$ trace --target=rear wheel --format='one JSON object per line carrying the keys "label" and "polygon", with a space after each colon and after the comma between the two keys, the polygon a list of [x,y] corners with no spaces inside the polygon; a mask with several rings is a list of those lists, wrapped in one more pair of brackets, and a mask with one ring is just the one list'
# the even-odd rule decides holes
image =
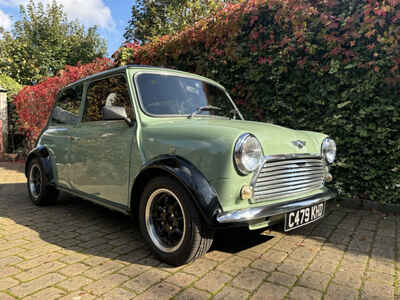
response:
{"label": "rear wheel", "polygon": [[213,233],[203,222],[194,206],[191,198],[187,191],[176,181],[168,177],[159,177],[150,181],[145,188],[141,198],[139,210],[139,224],[143,235],[154,251],[162,260],[172,265],[180,265],[188,263],[205,254],[211,246],[213,239]]}
{"label": "rear wheel", "polygon": [[39,206],[48,205],[56,201],[58,196],[59,192],[55,187],[49,186],[49,183],[44,171],[42,164],[39,158],[34,158],[29,162],[28,175],[28,180],[27,184],[29,195],[31,199],[34,204]]}

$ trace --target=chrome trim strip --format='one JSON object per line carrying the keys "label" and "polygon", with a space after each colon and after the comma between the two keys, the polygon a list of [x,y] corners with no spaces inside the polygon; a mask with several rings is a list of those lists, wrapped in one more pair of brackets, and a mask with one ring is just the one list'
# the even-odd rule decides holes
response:
{"label": "chrome trim strip", "polygon": [[323,202],[327,201],[336,197],[336,193],[333,192],[325,188],[325,190],[318,194],[298,199],[295,202],[291,201],[281,203],[269,204],[262,206],[238,210],[231,211],[220,213],[217,217],[217,221],[220,223],[234,223],[247,222],[261,219],[273,216],[278,215],[284,214],[295,210],[307,207]]}
{"label": "chrome trim strip", "polygon": [[306,179],[304,180],[299,180],[287,182],[283,182],[273,183],[272,184],[269,182],[265,184],[264,183],[260,184],[256,184],[255,192],[260,191],[274,190],[274,189],[278,188],[282,188],[289,187],[287,188],[293,187],[295,188],[300,185],[305,184],[313,183],[314,185],[317,181],[315,181],[321,177],[319,175],[318,177]]}
{"label": "chrome trim strip", "polygon": [[302,176],[312,176],[322,174],[322,176],[324,172],[320,170],[316,170],[318,171],[313,171],[301,172],[289,174],[284,174],[272,176],[265,176],[261,177],[261,175],[258,180],[255,181],[255,184],[259,182],[262,182],[271,181],[275,179],[290,178],[294,178]]}
{"label": "chrome trim strip", "polygon": [[298,167],[296,168],[286,169],[275,171],[271,171],[265,170],[266,168],[265,169],[264,167],[260,173],[259,179],[260,178],[268,177],[276,175],[294,173],[300,173],[308,171],[314,172],[317,171],[323,171],[324,169],[325,168],[321,166],[322,167],[307,168]]}
{"label": "chrome trim strip", "polygon": [[300,182],[304,181],[317,179],[321,177],[320,174],[315,174],[317,175],[305,176],[301,176],[284,179],[273,180],[265,181],[258,181],[255,186],[255,189],[259,188],[257,187],[269,186],[278,185],[282,184],[283,185],[286,183],[295,182],[299,181]]}
{"label": "chrome trim strip", "polygon": [[264,190],[258,191],[254,193],[254,198],[256,199],[258,198],[267,200],[272,198],[273,200],[275,197],[279,197],[283,195],[291,194],[296,193],[301,191],[317,189],[322,187],[323,186],[322,181],[321,182],[309,184],[305,184],[300,186],[295,187],[292,189],[284,188],[280,189],[268,190]]}
{"label": "chrome trim strip", "polygon": [[286,164],[268,163],[268,165],[267,167],[263,167],[262,173],[264,173],[268,171],[273,171],[289,169],[295,168],[299,166],[299,165],[303,165],[303,167],[312,168],[319,168],[321,165],[321,161],[309,162],[305,162],[289,161],[290,163],[289,165],[286,160]]}

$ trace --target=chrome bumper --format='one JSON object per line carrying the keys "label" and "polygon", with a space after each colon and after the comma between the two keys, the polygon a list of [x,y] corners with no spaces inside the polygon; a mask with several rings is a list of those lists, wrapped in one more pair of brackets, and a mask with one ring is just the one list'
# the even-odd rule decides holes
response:
{"label": "chrome bumper", "polygon": [[247,222],[260,219],[283,214],[299,209],[311,206],[332,199],[336,197],[336,193],[333,192],[325,188],[325,190],[321,193],[311,196],[294,200],[288,202],[269,204],[262,206],[231,211],[220,213],[217,217],[217,221],[220,223],[234,223]]}

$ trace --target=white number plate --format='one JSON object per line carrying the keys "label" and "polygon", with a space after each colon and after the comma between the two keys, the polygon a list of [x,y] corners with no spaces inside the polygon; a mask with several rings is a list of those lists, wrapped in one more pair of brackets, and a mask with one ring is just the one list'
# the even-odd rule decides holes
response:
{"label": "white number plate", "polygon": [[289,231],[303,226],[313,222],[323,217],[325,210],[325,202],[323,202],[313,206],[300,209],[290,212],[285,215],[285,225],[284,230]]}

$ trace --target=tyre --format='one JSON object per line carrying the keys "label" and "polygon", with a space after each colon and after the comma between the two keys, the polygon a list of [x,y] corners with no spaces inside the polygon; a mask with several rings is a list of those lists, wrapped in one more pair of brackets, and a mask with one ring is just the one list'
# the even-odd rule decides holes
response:
{"label": "tyre", "polygon": [[28,173],[28,179],[27,186],[29,195],[32,201],[36,205],[41,206],[48,205],[55,202],[57,200],[59,192],[55,187],[49,186],[49,183],[44,171],[42,164],[39,158],[34,158],[29,162]]}
{"label": "tyre", "polygon": [[145,239],[159,258],[171,265],[178,266],[188,263],[204,255],[210,249],[213,239],[213,231],[209,229],[200,217],[194,205],[191,197],[185,188],[176,181],[168,177],[159,177],[150,181],[146,186],[141,196],[139,210],[139,225],[142,233]]}

